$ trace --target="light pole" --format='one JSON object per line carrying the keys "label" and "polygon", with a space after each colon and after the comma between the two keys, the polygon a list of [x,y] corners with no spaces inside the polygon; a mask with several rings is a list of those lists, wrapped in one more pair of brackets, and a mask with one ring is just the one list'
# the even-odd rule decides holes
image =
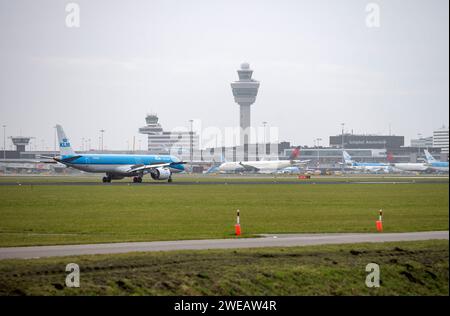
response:
{"label": "light pole", "polygon": [[6,158],[6,125],[1,126],[3,127],[4,140],[3,157],[4,161]]}
{"label": "light pole", "polygon": [[265,120],[263,123],[262,121],[263,127],[263,136],[264,152],[263,157],[265,157],[267,153],[266,138],[266,127],[267,123]]}
{"label": "light pole", "polygon": [[320,148],[319,150],[320,145],[320,141],[322,141],[322,139],[320,138],[316,138],[317,146],[317,164],[319,167],[320,159]]}
{"label": "light pole", "polygon": [[192,169],[193,155],[193,120],[189,120],[190,126],[190,159],[191,167]]}
{"label": "light pole", "polygon": [[342,129],[342,158],[341,156],[342,162],[342,173],[344,170],[344,162],[345,164],[344,157],[344,153],[343,155],[344,149],[344,131],[345,123],[341,123]]}
{"label": "light pole", "polygon": [[105,130],[103,129],[100,130],[101,134],[101,151],[105,150],[104,149],[104,134]]}
{"label": "light pole", "polygon": [[421,147],[420,143],[422,139],[422,134],[420,133],[418,133],[419,144],[418,147],[418,157],[420,154],[420,147]]}
{"label": "light pole", "polygon": [[57,142],[57,130],[55,125],[54,127],[54,152],[56,153],[57,144],[56,140]]}

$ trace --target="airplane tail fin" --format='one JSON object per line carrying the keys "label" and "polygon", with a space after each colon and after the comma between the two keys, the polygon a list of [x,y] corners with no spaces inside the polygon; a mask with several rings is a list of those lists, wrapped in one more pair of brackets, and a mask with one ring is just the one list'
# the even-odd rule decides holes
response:
{"label": "airplane tail fin", "polygon": [[293,161],[297,159],[300,155],[300,146],[299,146],[295,148],[292,152],[289,158],[289,160]]}
{"label": "airplane tail fin", "polygon": [[387,160],[389,163],[393,163],[394,161],[394,157],[392,153],[390,152],[388,152],[387,155]]}
{"label": "airplane tail fin", "polygon": [[220,161],[218,162],[223,163],[227,162],[226,159],[223,154],[222,154],[220,158]]}
{"label": "airplane tail fin", "polygon": [[67,138],[63,129],[61,125],[57,124],[59,125],[56,125],[58,139],[61,157],[68,156],[75,156],[75,153],[71,146],[69,139]]}
{"label": "airplane tail fin", "polygon": [[348,164],[352,164],[353,162],[353,161],[350,155],[345,151],[343,151],[343,155],[345,163]]}
{"label": "airplane tail fin", "polygon": [[427,151],[429,150],[424,150],[427,162],[430,163],[437,162],[437,160]]}

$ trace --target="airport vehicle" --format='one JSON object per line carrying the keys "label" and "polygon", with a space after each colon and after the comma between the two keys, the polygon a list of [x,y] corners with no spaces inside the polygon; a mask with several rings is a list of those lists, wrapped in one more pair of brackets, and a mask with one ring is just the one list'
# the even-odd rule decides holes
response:
{"label": "airport vehicle", "polygon": [[345,151],[343,151],[343,156],[345,165],[349,168],[355,170],[366,172],[370,172],[377,173],[381,172],[388,173],[392,171],[392,170],[391,166],[385,163],[360,163],[353,161],[351,156]]}
{"label": "airport vehicle", "polygon": [[272,160],[250,161],[228,162],[224,162],[219,166],[218,170],[223,173],[236,172],[247,172],[262,173],[266,174],[271,173],[276,173],[280,170],[284,169],[288,167],[304,165],[311,160],[305,160],[301,161],[295,159],[299,157],[300,153],[300,148],[296,147],[292,153],[289,160]]}
{"label": "airport vehicle", "polygon": [[428,151],[429,150],[424,150],[427,162],[430,169],[435,171],[442,172],[449,172],[449,163],[447,162],[442,162],[435,159]]}
{"label": "airport vehicle", "polygon": [[139,155],[117,154],[76,154],[72,148],[69,140],[66,136],[63,129],[60,125],[56,125],[58,140],[59,140],[60,156],[56,157],[46,157],[72,168],[91,173],[107,173],[102,182],[111,182],[111,180],[118,180],[127,177],[133,177],[133,182],[138,183],[142,182],[143,176],[148,173],[153,180],[166,180],[172,183],[172,174],[184,171],[184,166],[185,162],[180,161],[177,157],[169,155]]}

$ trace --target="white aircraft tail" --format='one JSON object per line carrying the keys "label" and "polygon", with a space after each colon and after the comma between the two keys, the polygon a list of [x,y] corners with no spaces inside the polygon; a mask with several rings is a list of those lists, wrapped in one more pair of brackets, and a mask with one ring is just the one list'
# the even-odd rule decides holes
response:
{"label": "white aircraft tail", "polygon": [[437,162],[437,160],[427,151],[429,150],[424,150],[427,162],[430,163]]}
{"label": "white aircraft tail", "polygon": [[73,156],[76,154],[75,153],[72,148],[69,140],[66,136],[64,131],[61,125],[57,124],[59,125],[56,125],[58,139],[61,157],[66,156]]}
{"label": "white aircraft tail", "polygon": [[220,158],[220,161],[218,162],[222,163],[226,163],[227,161],[224,155],[222,154]]}
{"label": "white aircraft tail", "polygon": [[347,164],[352,164],[353,162],[353,161],[350,155],[345,151],[343,151],[344,162]]}

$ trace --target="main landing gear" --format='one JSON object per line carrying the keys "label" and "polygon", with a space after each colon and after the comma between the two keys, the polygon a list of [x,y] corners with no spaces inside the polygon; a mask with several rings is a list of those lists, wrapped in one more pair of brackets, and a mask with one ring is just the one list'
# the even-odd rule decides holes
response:
{"label": "main landing gear", "polygon": [[168,183],[172,183],[172,181],[173,181],[171,177],[169,177],[168,182]]}
{"label": "main landing gear", "polygon": [[103,177],[102,179],[103,183],[110,183],[111,181],[111,177]]}
{"label": "main landing gear", "polygon": [[138,177],[140,176],[136,177],[133,177],[133,183],[142,183],[142,177]]}

